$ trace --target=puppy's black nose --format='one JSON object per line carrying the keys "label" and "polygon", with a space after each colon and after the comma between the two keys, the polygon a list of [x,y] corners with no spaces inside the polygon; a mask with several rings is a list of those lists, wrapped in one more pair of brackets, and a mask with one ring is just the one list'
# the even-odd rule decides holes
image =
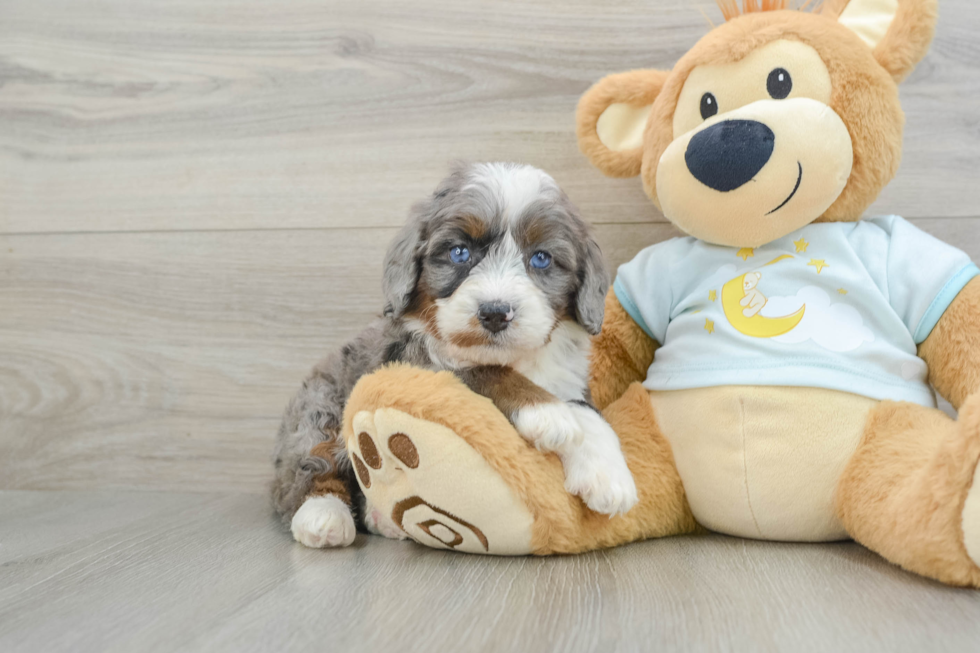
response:
{"label": "puppy's black nose", "polygon": [[685,159],[688,169],[695,178],[710,188],[726,193],[740,187],[749,181],[763,168],[770,158],[774,147],[774,134],[771,129],[761,122],[749,120],[726,120],[718,123],[698,133],[690,141],[685,154]]}
{"label": "puppy's black nose", "polygon": [[496,333],[506,329],[513,318],[513,311],[511,305],[501,302],[489,302],[480,304],[478,311],[478,317],[483,327],[492,333]]}

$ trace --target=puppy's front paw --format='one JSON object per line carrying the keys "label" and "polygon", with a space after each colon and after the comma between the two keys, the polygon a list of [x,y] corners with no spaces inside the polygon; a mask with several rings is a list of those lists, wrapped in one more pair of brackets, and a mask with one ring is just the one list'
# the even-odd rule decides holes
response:
{"label": "puppy's front paw", "polygon": [[543,403],[524,407],[518,410],[514,418],[515,428],[524,438],[531,442],[541,451],[558,451],[581,444],[583,436],[582,430],[571,409],[564,403]]}
{"label": "puppy's front paw", "polygon": [[622,514],[630,510],[639,500],[634,480],[623,455],[617,434],[596,410],[582,406],[574,406],[573,411],[585,436],[582,446],[571,449],[561,455],[566,477],[565,486],[566,490],[581,497],[589,508],[596,512],[612,515]]}
{"label": "puppy's front paw", "polygon": [[590,457],[577,452],[563,459],[566,474],[565,487],[568,492],[581,497],[588,507],[596,512],[613,516],[626,513],[638,503],[638,495],[634,480],[627,467],[601,457]]}
{"label": "puppy's front paw", "polygon": [[291,524],[291,530],[295,540],[308,547],[316,548],[349,546],[355,540],[356,530],[350,508],[336,496],[327,495],[308,498],[294,515]]}

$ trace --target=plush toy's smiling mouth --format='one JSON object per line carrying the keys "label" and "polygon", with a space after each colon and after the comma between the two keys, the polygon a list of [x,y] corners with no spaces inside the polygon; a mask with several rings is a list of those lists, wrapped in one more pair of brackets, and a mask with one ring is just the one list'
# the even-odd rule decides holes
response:
{"label": "plush toy's smiling mouth", "polygon": [[787,204],[797,192],[800,186],[802,177],[802,165],[798,160],[798,170],[799,168],[798,177],[796,183],[792,191],[786,199],[782,203],[772,210],[765,214],[768,215],[777,211]]}

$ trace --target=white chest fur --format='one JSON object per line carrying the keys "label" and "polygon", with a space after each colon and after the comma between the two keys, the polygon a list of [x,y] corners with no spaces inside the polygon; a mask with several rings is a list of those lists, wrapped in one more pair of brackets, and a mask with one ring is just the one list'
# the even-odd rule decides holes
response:
{"label": "white chest fur", "polygon": [[580,325],[570,320],[565,320],[554,330],[548,343],[543,347],[520,359],[511,366],[536,384],[564,401],[581,400],[588,385],[589,371],[590,336]]}

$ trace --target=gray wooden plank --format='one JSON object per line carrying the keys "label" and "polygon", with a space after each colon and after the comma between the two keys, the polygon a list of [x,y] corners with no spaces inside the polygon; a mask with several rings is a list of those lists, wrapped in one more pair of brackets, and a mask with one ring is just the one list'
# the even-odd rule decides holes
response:
{"label": "gray wooden plank", "polygon": [[[314,362],[355,333],[381,310],[380,260],[393,229],[149,233],[0,236],[0,400],[0,489],[148,488],[181,490],[262,492],[270,474],[271,446],[282,408]],[[596,235],[613,265],[631,258],[641,247],[677,233],[671,226],[658,224],[599,225]],[[919,225],[980,258],[980,233],[971,219],[919,220]]]}
{"label": "gray wooden plank", "polygon": [[[576,150],[573,110],[580,94],[603,75],[632,68],[671,66],[706,30],[704,19],[690,0],[580,2],[375,1],[231,0],[154,2],[125,0],[9,0],[0,5],[0,233],[396,225],[411,202],[431,190],[452,158],[526,161],[551,171],[593,222],[663,221],[634,180],[606,180]],[[904,162],[898,177],[883,193],[874,210],[921,218],[976,215],[976,153],[980,146],[974,110],[980,95],[980,14],[970,0],[943,0],[935,46],[901,90],[908,118]]]}
{"label": "gray wooden plank", "polygon": [[[253,496],[91,492],[73,493],[73,512],[102,526],[95,532],[82,518],[66,519],[58,507],[69,493],[41,492],[29,524],[11,504],[11,492],[0,492],[0,551],[13,534],[43,542],[55,526],[61,526],[64,544],[38,555],[24,549],[0,565],[0,650],[13,653],[32,651],[299,651],[585,651],[714,650],[807,651],[974,651],[980,634],[980,592],[945,587],[901,571],[853,543],[808,545],[762,542],[714,536],[670,538],[579,556],[501,559],[435,551],[413,544],[360,535],[353,548],[329,551],[304,549],[279,528],[264,502]],[[153,503],[157,510],[136,521],[128,518]]]}

